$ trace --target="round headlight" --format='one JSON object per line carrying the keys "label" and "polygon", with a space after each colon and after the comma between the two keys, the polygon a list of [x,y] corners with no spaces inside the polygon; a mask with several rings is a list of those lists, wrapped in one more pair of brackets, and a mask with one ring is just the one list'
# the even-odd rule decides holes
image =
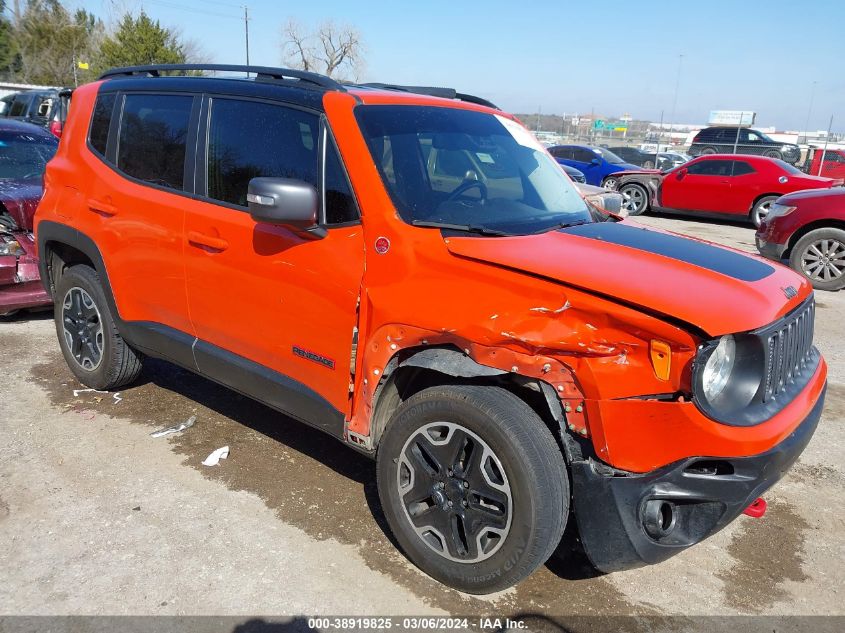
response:
{"label": "round headlight", "polygon": [[721,337],[717,345],[708,358],[702,372],[702,385],[706,399],[710,402],[714,401],[724,390],[728,382],[736,360],[736,344],[733,336],[728,335]]}

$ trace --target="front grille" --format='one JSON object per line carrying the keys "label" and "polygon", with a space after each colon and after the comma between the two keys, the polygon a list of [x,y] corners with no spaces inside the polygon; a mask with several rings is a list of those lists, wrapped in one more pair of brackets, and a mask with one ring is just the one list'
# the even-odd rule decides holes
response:
{"label": "front grille", "polygon": [[815,306],[813,296],[806,303],[776,325],[776,329],[766,332],[767,353],[766,358],[766,379],[762,402],[768,402],[787,389],[797,376],[801,375],[805,365],[815,357],[813,345]]}

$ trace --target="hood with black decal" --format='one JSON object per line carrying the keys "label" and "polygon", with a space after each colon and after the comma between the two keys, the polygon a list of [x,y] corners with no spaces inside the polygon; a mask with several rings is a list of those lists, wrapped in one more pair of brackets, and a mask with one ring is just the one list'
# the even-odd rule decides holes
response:
{"label": "hood with black decal", "polygon": [[454,255],[542,277],[688,323],[712,336],[753,330],[775,321],[803,301],[812,291],[810,283],[786,267],[704,241],[643,227],[631,221],[586,224],[534,235],[494,238],[448,237],[447,248]]}

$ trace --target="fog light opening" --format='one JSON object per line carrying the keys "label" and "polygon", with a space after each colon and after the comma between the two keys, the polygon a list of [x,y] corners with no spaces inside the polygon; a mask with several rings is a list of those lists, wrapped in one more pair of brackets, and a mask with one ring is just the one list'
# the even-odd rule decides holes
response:
{"label": "fog light opening", "polygon": [[675,506],[672,502],[664,500],[650,500],[646,503],[645,508],[643,524],[646,531],[653,539],[658,540],[667,536],[673,531],[676,523],[676,510]]}

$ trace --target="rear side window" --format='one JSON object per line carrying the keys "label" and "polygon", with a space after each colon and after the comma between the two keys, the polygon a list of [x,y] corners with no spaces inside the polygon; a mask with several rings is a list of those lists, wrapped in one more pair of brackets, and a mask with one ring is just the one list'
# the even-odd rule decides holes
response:
{"label": "rear side window", "polygon": [[318,155],[315,141],[318,137],[319,121],[315,114],[275,104],[222,98],[212,99],[208,136],[207,183],[209,198],[244,207],[248,206],[246,198],[249,180],[256,177],[278,177],[299,179],[318,187]]}
{"label": "rear side window", "polygon": [[733,171],[733,175],[737,176],[750,174],[755,172],[754,168],[747,162],[743,161],[734,161]]}
{"label": "rear side window", "polygon": [[89,141],[93,149],[102,156],[105,156],[109,130],[116,94],[105,94],[97,97],[93,112],[89,134]]}
{"label": "rear side window", "polygon": [[193,96],[138,94],[125,97],[119,137],[117,167],[128,175],[149,183],[176,189],[183,188],[187,136],[193,100]]}

